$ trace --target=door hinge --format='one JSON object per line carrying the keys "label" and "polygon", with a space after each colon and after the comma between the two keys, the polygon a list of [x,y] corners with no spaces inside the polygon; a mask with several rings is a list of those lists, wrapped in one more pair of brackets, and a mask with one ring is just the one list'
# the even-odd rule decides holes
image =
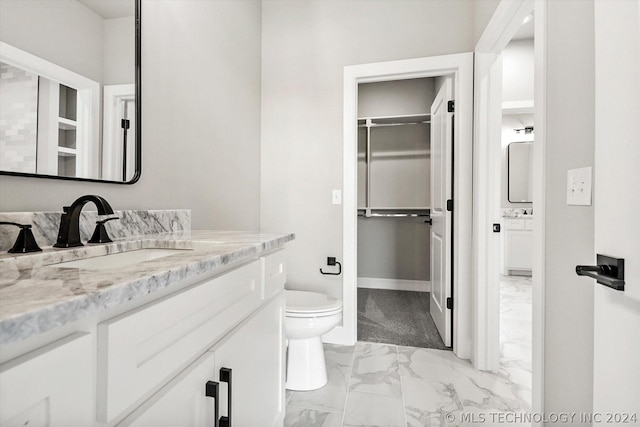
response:
{"label": "door hinge", "polygon": [[447,211],[452,212],[453,210],[453,201],[452,199],[448,199],[446,203],[446,207]]}
{"label": "door hinge", "polygon": [[449,309],[453,309],[453,298],[451,297],[447,297],[446,302],[446,308]]}
{"label": "door hinge", "polygon": [[455,112],[455,100],[450,100],[447,105],[448,109],[448,112],[453,113],[451,112]]}

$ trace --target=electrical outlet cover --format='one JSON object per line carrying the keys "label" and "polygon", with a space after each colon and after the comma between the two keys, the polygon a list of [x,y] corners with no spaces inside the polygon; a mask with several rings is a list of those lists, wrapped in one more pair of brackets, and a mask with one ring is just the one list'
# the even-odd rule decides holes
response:
{"label": "electrical outlet cover", "polygon": [[590,206],[592,203],[592,168],[589,167],[569,170],[567,174],[567,205],[575,205]]}

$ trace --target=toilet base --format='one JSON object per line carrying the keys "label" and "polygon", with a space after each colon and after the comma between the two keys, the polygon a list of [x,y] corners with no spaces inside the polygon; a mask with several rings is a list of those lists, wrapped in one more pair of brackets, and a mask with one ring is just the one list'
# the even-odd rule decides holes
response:
{"label": "toilet base", "polygon": [[320,336],[304,339],[288,339],[288,346],[287,369],[286,389],[298,391],[308,391],[317,389],[323,387],[327,382],[327,374],[322,341]]}

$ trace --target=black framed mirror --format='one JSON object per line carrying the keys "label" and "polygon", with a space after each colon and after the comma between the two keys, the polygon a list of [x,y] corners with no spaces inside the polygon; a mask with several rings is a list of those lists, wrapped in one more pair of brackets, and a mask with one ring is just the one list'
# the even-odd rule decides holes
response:
{"label": "black framed mirror", "polygon": [[533,146],[533,142],[513,142],[508,145],[508,201],[512,203],[532,203],[532,178]]}
{"label": "black framed mirror", "polygon": [[142,166],[141,105],[141,0],[1,0],[0,5],[0,174],[4,175],[123,184],[133,184],[140,178]]}

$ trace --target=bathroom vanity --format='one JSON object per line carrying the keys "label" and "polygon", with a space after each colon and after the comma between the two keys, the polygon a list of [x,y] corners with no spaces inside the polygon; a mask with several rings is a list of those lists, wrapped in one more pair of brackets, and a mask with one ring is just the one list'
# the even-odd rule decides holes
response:
{"label": "bathroom vanity", "polygon": [[221,426],[281,426],[284,418],[284,287],[286,272],[284,244],[295,237],[290,234],[255,234],[236,232],[180,231],[117,239],[112,243],[69,249],[44,248],[42,253],[14,256],[0,256],[0,424],[4,426],[215,426],[219,414]]}
{"label": "bathroom vanity", "polygon": [[503,229],[501,245],[502,247],[502,254],[501,273],[504,275],[510,275],[515,273],[521,275],[531,275],[533,251],[533,217],[529,215],[525,217],[503,217]]}

